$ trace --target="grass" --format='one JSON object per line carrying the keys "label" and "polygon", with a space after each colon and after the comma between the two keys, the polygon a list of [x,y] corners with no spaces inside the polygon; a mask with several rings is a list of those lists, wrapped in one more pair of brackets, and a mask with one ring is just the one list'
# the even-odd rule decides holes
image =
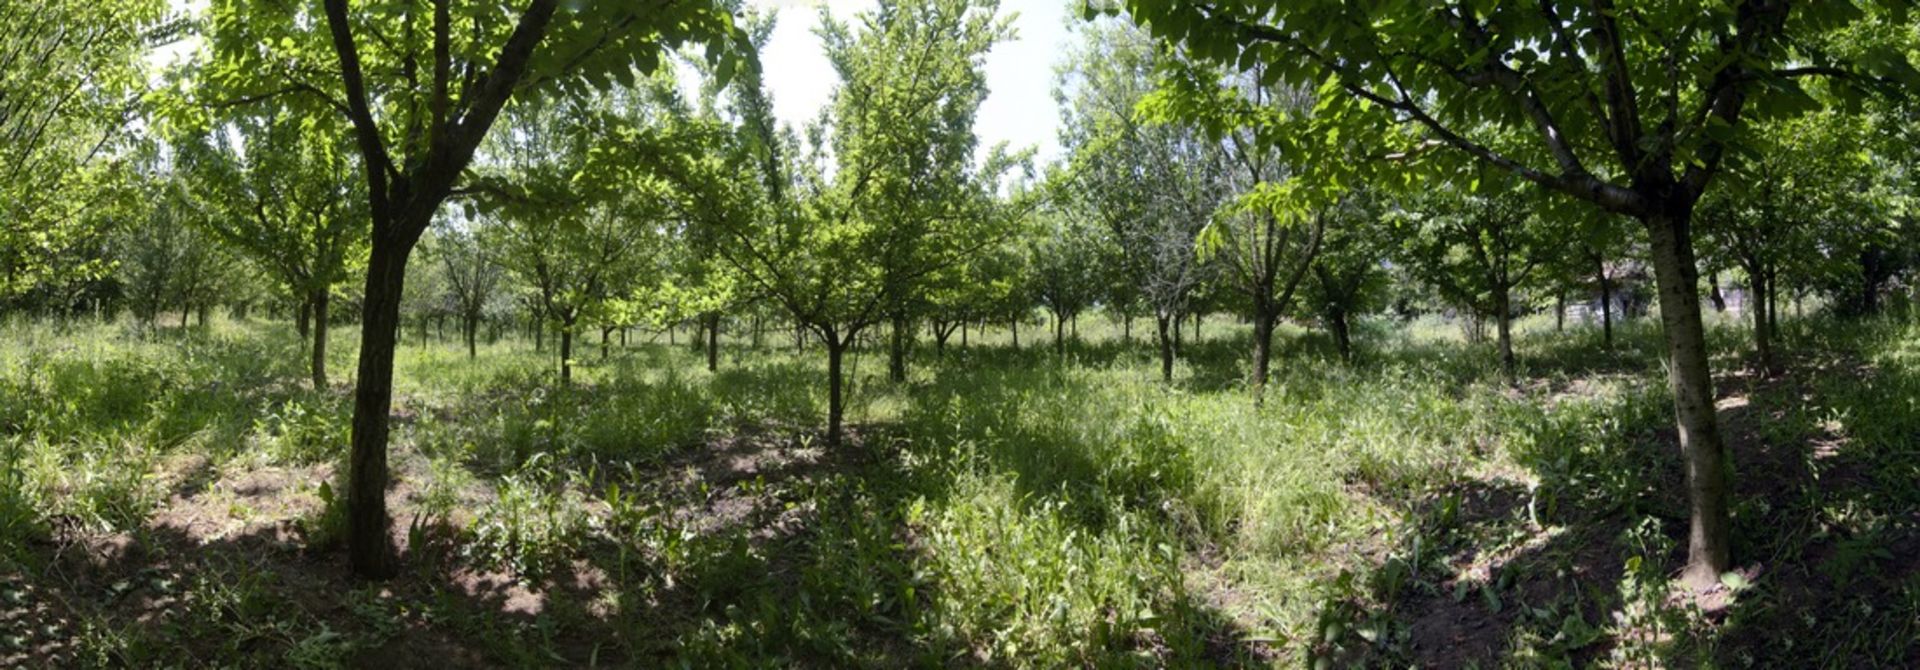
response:
{"label": "grass", "polygon": [[[1720,321],[1711,336],[1737,485],[1735,524],[1742,574],[1709,598],[1678,598],[1668,584],[1684,557],[1685,507],[1656,330],[1644,320],[1621,324],[1612,347],[1587,328],[1556,333],[1549,319],[1520,323],[1521,384],[1501,384],[1494,354],[1441,321],[1363,323],[1358,363],[1338,364],[1324,335],[1284,328],[1266,404],[1256,408],[1244,387],[1247,328],[1214,317],[1186,348],[1173,385],[1161,384],[1151,350],[1105,319],[1087,318],[1064,358],[1031,337],[1016,351],[1002,331],[918,355],[908,383],[889,384],[878,349],[855,354],[851,444],[830,451],[818,443],[824,356],[773,335],[764,348],[729,339],[718,374],[693,349],[655,341],[579,353],[574,387],[557,387],[551,354],[512,339],[484,346],[475,361],[455,342],[406,340],[397,367],[393,505],[409,571],[389,584],[360,583],[346,576],[338,524],[351,388],[307,389],[300,345],[286,324],[245,321],[146,337],[123,325],[12,323],[0,335],[0,664],[99,666],[510,666],[841,667],[1744,666],[1852,667],[1920,662],[1919,530],[1920,327],[1903,320],[1788,322],[1789,373],[1768,381],[1741,373],[1742,329]],[[356,343],[346,328],[334,333],[333,376],[350,373]]]}

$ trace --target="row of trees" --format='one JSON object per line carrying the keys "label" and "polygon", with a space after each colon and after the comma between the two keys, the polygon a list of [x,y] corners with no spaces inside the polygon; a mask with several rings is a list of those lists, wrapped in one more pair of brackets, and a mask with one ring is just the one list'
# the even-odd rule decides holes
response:
{"label": "row of trees", "polygon": [[140,317],[208,309],[244,273],[270,278],[311,341],[313,384],[326,387],[325,340],[336,297],[350,297],[361,332],[348,496],[352,563],[364,575],[392,573],[384,497],[393,358],[403,314],[456,319],[471,353],[484,320],[526,316],[536,337],[556,331],[559,380],[570,381],[579,333],[695,323],[714,367],[722,328],[772,317],[820,345],[828,373],[827,441],[843,440],[846,353],[863,337],[884,334],[891,378],[904,381],[918,332],[943,349],[955,331],[1004,326],[1015,341],[1039,309],[1050,314],[1056,348],[1087,310],[1152,319],[1161,375],[1171,381],[1186,321],[1228,310],[1252,323],[1249,386],[1257,400],[1270,379],[1273,332],[1282,317],[1317,321],[1350,358],[1355,318],[1411,295],[1494,327],[1505,375],[1516,377],[1512,318],[1596,297],[1609,338],[1619,282],[1649,266],[1655,279],[1693,508],[1688,579],[1707,584],[1727,568],[1725,455],[1716,430],[1700,300],[1743,284],[1758,364],[1770,370],[1779,295],[1821,290],[1855,311],[1872,311],[1901,267],[1911,112],[1896,94],[1912,81],[1913,26],[1896,4],[1824,3],[1816,8],[1753,0],[1726,7],[1500,5],[1489,8],[1245,0],[1085,3],[1120,18],[1088,21],[1059,73],[1063,160],[1038,168],[1024,151],[981,147],[972,122],[987,92],[982,59],[1012,29],[996,0],[898,0],[846,20],[824,13],[820,35],[840,82],[819,118],[798,128],[779,124],[756,60],[773,20],[729,1],[683,0],[640,11],[620,3],[530,0],[518,11],[453,0],[270,5],[220,0],[197,22],[205,52],[162,79],[143,72],[141,50],[184,29],[155,6],[108,10],[59,1],[3,15],[10,57],[74,62],[56,78],[0,80],[2,167],[49,178],[9,182],[4,298],[67,309],[106,276]]}

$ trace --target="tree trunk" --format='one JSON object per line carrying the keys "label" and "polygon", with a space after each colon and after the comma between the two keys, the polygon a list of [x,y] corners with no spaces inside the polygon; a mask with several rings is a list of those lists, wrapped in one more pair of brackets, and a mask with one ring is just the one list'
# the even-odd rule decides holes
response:
{"label": "tree trunk", "polygon": [[357,575],[383,579],[395,574],[397,561],[391,541],[386,502],[388,484],[387,449],[392,390],[393,365],[400,327],[400,299],[403,291],[406,263],[412,245],[383,244],[376,238],[369,260],[362,311],[361,345],[357,370],[347,498],[348,514],[348,548],[351,567]]}
{"label": "tree trunk", "polygon": [[600,357],[602,361],[606,360],[608,357],[610,338],[613,328],[610,326],[602,326],[600,330],[600,341],[599,345],[600,351]]}
{"label": "tree trunk", "polygon": [[1555,298],[1556,300],[1555,312],[1556,318],[1556,333],[1564,333],[1566,309],[1566,292],[1564,288],[1557,290]]}
{"label": "tree trunk", "polygon": [[908,341],[911,336],[909,320],[903,315],[895,315],[892,320],[889,336],[889,380],[895,383],[905,382],[907,378],[907,355]]}
{"label": "tree trunk", "polygon": [[1269,381],[1270,369],[1271,340],[1277,318],[1276,310],[1257,301],[1254,307],[1253,322],[1254,331],[1253,338],[1253,390],[1255,405],[1261,405],[1264,401],[1264,392]]}
{"label": "tree trunk", "polygon": [[571,357],[574,326],[571,321],[565,321],[560,330],[560,381],[563,386],[570,385],[571,379]]}
{"label": "tree trunk", "polygon": [[1012,348],[1016,351],[1020,350],[1019,329],[1019,319],[1016,318],[1010,321],[1011,337]]}
{"label": "tree trunk", "polygon": [[1064,356],[1064,336],[1066,320],[1056,313],[1054,320],[1054,325],[1055,347],[1057,355]]}
{"label": "tree trunk", "polygon": [[844,376],[843,367],[844,355],[847,343],[836,335],[830,334],[827,340],[829,359],[829,405],[827,443],[831,448],[841,445],[844,417]]}
{"label": "tree trunk", "polygon": [[303,297],[296,316],[296,329],[297,333],[302,340],[308,339],[310,334],[311,294]]}
{"label": "tree trunk", "polygon": [[710,373],[717,372],[718,364],[719,330],[721,326],[721,316],[716,312],[708,317],[707,330],[707,368]]}
{"label": "tree trunk", "polygon": [[1604,265],[1604,260],[1596,255],[1595,260],[1601,300],[1603,333],[1603,342],[1606,347],[1611,348],[1613,341],[1612,304],[1613,290],[1610,279]]}
{"label": "tree trunk", "polygon": [[1333,310],[1330,320],[1338,351],[1344,362],[1351,363],[1353,358],[1353,349],[1347,311],[1343,308]]}
{"label": "tree trunk", "polygon": [[964,321],[962,321],[959,326],[960,340],[960,348],[966,348],[968,344],[968,324]]}
{"label": "tree trunk", "polygon": [[479,319],[469,314],[464,320],[465,339],[469,353],[469,359],[472,360],[477,357],[477,348],[476,343],[477,333],[479,326]]}
{"label": "tree trunk", "polygon": [[328,387],[326,373],[326,356],[328,339],[330,290],[325,289],[315,290],[309,300],[312,311],[314,331],[312,335],[310,367],[313,386],[314,390],[324,390]]}
{"label": "tree trunk", "polygon": [[1497,287],[1494,292],[1496,316],[1497,340],[1500,354],[1502,375],[1506,382],[1511,385],[1517,383],[1517,366],[1513,348],[1511,328],[1512,313],[1510,287]]}
{"label": "tree trunk", "polygon": [[1203,312],[1196,311],[1194,314],[1194,321],[1192,341],[1197,344],[1203,340],[1202,332]]}
{"label": "tree trunk", "polygon": [[1715,272],[1709,275],[1709,297],[1715,311],[1724,313],[1727,308],[1726,301],[1718,280],[1718,273]]}
{"label": "tree trunk", "polygon": [[1177,336],[1177,325],[1172,323],[1173,318],[1163,314],[1156,314],[1157,338],[1159,346],[1163,381],[1170,384],[1173,380],[1173,368],[1175,352],[1175,343],[1173,338]]}
{"label": "tree trunk", "polygon": [[533,328],[536,347],[535,352],[539,353],[544,351],[544,336],[546,328],[543,321],[540,317],[536,316],[533,321]]}
{"label": "tree trunk", "polygon": [[1679,441],[1685,458],[1690,506],[1688,563],[1682,579],[1696,590],[1716,584],[1719,576],[1731,567],[1726,462],[1718,427],[1707,347],[1699,300],[1697,266],[1691,238],[1690,211],[1651,216],[1644,221],[1649,232],[1659,294],[1661,315],[1671,362],[1670,385],[1675,404]]}
{"label": "tree trunk", "polygon": [[1123,344],[1131,344],[1131,329],[1132,319],[1130,314],[1122,314],[1123,332]]}
{"label": "tree trunk", "polygon": [[[1770,324],[1771,301],[1762,297],[1753,301],[1756,305],[1752,310],[1755,353],[1757,367],[1763,375],[1771,377],[1774,373],[1771,331]],[[1757,296],[1767,296],[1771,290],[1764,278],[1764,272],[1749,271],[1750,279],[1750,290]]]}

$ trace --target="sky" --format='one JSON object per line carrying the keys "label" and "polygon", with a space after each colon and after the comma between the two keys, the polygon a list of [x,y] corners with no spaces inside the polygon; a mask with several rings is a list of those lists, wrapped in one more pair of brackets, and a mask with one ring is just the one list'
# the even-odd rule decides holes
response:
{"label": "sky", "polygon": [[[1001,0],[1001,14],[1014,16],[1014,38],[996,45],[985,60],[989,94],[975,119],[981,154],[1003,140],[1016,149],[1031,147],[1037,150],[1036,160],[1043,164],[1059,154],[1057,131],[1060,119],[1052,94],[1054,71],[1073,38],[1067,24],[1068,0]],[[876,0],[748,0],[752,6],[779,10],[775,32],[762,56],[766,82],[773,96],[777,117],[796,128],[814,119],[828,102],[838,78],[823,52],[821,41],[814,32],[822,5],[842,20],[851,20],[856,13],[876,6]],[[184,41],[163,47],[149,56],[156,66],[182,57],[198,46],[196,42]],[[176,12],[198,12],[206,6],[205,0],[170,0]]]}
{"label": "sky", "polygon": [[[1055,68],[1072,38],[1066,23],[1066,0],[1002,0],[1002,15],[1018,13],[1014,21],[1015,39],[996,45],[985,62],[989,93],[975,121],[982,152],[1003,140],[1015,148],[1032,147],[1038,150],[1037,160],[1042,163],[1057,156],[1059,116],[1052,93]],[[874,0],[751,0],[754,6],[781,10],[775,31],[762,57],[766,82],[773,96],[776,116],[797,127],[815,118],[828,101],[838,78],[823,52],[821,41],[814,31],[818,24],[818,8],[824,4],[836,17],[849,21],[856,12],[876,6]]]}

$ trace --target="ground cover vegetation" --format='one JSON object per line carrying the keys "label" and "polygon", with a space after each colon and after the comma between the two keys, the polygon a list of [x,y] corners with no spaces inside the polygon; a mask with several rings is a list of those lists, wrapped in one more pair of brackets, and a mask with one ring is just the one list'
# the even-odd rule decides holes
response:
{"label": "ground cover vegetation", "polygon": [[758,3],[379,0],[51,1],[0,9],[0,666],[191,667],[1900,667],[1920,663],[1919,240],[1913,232],[1918,25],[1903,2],[1386,2],[1080,0],[1054,78],[1061,155],[981,141],[987,54],[1014,37],[1014,2],[902,0],[819,11],[817,37],[839,83],[814,119],[781,121],[759,59],[784,15]]}

